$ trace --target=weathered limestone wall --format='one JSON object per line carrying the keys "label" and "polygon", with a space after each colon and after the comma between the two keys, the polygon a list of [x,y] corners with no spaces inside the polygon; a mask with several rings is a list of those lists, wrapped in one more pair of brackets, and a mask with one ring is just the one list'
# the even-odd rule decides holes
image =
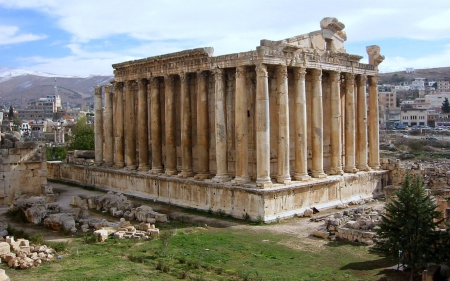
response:
{"label": "weathered limestone wall", "polygon": [[1,156],[0,161],[0,203],[10,203],[16,198],[22,194],[36,195],[41,194],[43,185],[47,185],[47,167],[45,146],[41,143],[27,142],[16,142],[14,148],[0,149]]}
{"label": "weathered limestone wall", "polygon": [[297,214],[302,214],[306,208],[313,207],[320,209],[333,207],[341,203],[363,198],[371,198],[374,193],[381,192],[383,179],[385,171],[379,171],[341,176],[330,176],[323,180],[317,180],[305,182],[293,182],[289,185],[277,185],[270,189],[259,189],[245,185],[236,186],[229,183],[214,183],[210,181],[190,180],[179,178],[120,170],[113,170],[100,167],[90,166],[74,165],[63,163],[48,163],[48,178],[89,186],[104,190],[120,191],[125,194],[164,202],[179,206],[207,211],[223,212],[237,218],[241,218],[247,214],[254,220],[261,218],[265,221],[271,221],[281,218],[291,217]]}

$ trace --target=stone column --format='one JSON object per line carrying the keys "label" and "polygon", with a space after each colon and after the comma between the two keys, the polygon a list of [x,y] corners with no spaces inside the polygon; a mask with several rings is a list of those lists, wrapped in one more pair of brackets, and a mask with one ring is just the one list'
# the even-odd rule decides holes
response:
{"label": "stone column", "polygon": [[105,95],[105,119],[104,124],[105,146],[105,156],[104,154],[105,162],[105,166],[110,167],[114,164],[114,156],[113,125],[113,94],[111,90],[111,85],[104,85]]}
{"label": "stone column", "polygon": [[136,170],[136,129],[134,125],[135,120],[136,116],[135,111],[135,102],[134,89],[136,86],[136,81],[126,81],[125,102],[125,119],[130,125],[125,128],[127,128],[126,133],[124,131],[125,139],[125,162],[127,170]]}
{"label": "stone column", "polygon": [[181,171],[178,176],[185,178],[193,176],[192,161],[192,131],[191,108],[191,103],[189,91],[189,75],[185,72],[180,73],[181,87]]}
{"label": "stone column", "polygon": [[290,169],[290,164],[289,147],[290,143],[289,132],[289,111],[288,88],[288,74],[286,66],[278,66],[277,73],[277,88],[278,90],[277,97],[279,120],[277,156],[277,182],[287,184],[291,182]]}
{"label": "stone column", "polygon": [[235,103],[235,133],[236,141],[235,139],[236,161],[236,176],[234,180],[235,183],[245,183],[250,181],[248,173],[248,127],[247,106],[246,83],[246,68],[243,66],[238,66],[236,69],[236,80]]}
{"label": "stone column", "polygon": [[114,167],[119,168],[123,168],[124,166],[124,125],[123,127],[124,122],[124,118],[123,95],[123,82],[115,82],[114,85]]}
{"label": "stone column", "polygon": [[174,77],[171,75],[164,75],[165,81],[165,146],[166,150],[165,173],[167,175],[176,175],[177,173],[176,145],[175,136],[175,105],[174,82]]}
{"label": "stone column", "polygon": [[204,71],[198,71],[197,74],[197,143],[198,165],[198,172],[193,178],[204,180],[210,177],[209,166],[209,125],[208,102],[208,88],[207,90],[208,74]]}
{"label": "stone column", "polygon": [[147,88],[147,79],[138,79],[138,107],[137,111],[138,121],[137,135],[138,139],[139,155],[139,162],[138,171],[148,171],[149,167],[148,136],[148,128],[147,124],[148,118],[147,95],[148,95]]}
{"label": "stone column", "polygon": [[102,87],[100,86],[96,86],[94,90],[95,96],[95,104],[94,102],[95,110],[94,129],[95,139],[95,164],[100,166],[103,162],[103,123],[102,100]]}
{"label": "stone column", "polygon": [[324,178],[327,176],[323,170],[323,112],[322,89],[322,69],[312,69],[312,82],[313,84],[312,107],[311,111],[312,113],[312,176],[315,178]]}
{"label": "stone column", "polygon": [[159,86],[159,77],[152,77],[150,80],[151,89],[150,98],[150,103],[151,109],[150,113],[151,117],[150,116],[151,124],[150,122],[151,138],[152,157],[151,164],[151,168],[150,172],[154,174],[158,174],[163,172],[162,159],[162,138],[161,115],[160,95]]}
{"label": "stone column", "polygon": [[353,173],[357,172],[355,164],[355,153],[356,149],[355,138],[356,134],[355,129],[355,108],[354,85],[355,75],[350,73],[345,73],[345,99],[346,103],[345,126],[345,164],[344,171],[348,173]]}
{"label": "stone column", "polygon": [[227,137],[226,114],[225,81],[224,74],[222,69],[217,68],[214,70],[215,84],[215,129],[216,151],[216,161],[217,171],[216,175],[213,179],[213,181],[218,182],[225,182],[230,180],[228,173],[227,150]]}
{"label": "stone column", "polygon": [[303,68],[294,68],[294,84],[295,106],[295,112],[294,116],[295,126],[295,137],[294,141],[295,145],[295,168],[294,179],[298,181],[308,180],[311,177],[308,175],[307,158],[307,117],[306,94],[306,87],[305,80],[306,70]]}
{"label": "stone column", "polygon": [[263,64],[256,65],[256,74],[257,78],[256,87],[256,147],[257,169],[257,176],[256,183],[258,187],[263,188],[272,186],[270,175],[270,135],[269,102],[268,77],[267,66]]}
{"label": "stone column", "polygon": [[380,168],[379,145],[379,123],[378,109],[379,111],[378,104],[378,91],[377,87],[378,81],[378,77],[374,76],[370,76],[369,83],[369,144],[369,166],[373,169],[377,170]]}
{"label": "stone column", "polygon": [[331,134],[330,139],[331,159],[331,163],[330,174],[335,175],[343,175],[342,164],[342,142],[341,135],[342,131],[341,124],[341,112],[340,89],[340,72],[334,71],[330,71],[331,93]]}
{"label": "stone column", "polygon": [[369,166],[367,165],[368,159],[367,129],[367,112],[366,89],[366,81],[367,79],[365,75],[359,75],[357,82],[357,123],[358,121],[357,141],[358,145],[357,146],[358,152],[357,150],[358,162],[357,168],[362,171],[366,171],[370,170]]}

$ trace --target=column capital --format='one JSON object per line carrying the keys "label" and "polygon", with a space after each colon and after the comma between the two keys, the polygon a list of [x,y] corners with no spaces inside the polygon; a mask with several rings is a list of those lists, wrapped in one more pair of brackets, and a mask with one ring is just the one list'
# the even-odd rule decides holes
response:
{"label": "column capital", "polygon": [[189,81],[189,74],[183,71],[184,72],[179,73],[179,76],[182,83],[188,83]]}
{"label": "column capital", "polygon": [[236,68],[236,78],[245,78],[246,72],[246,68],[243,66],[239,66],[237,67]]}
{"label": "column capital", "polygon": [[264,64],[260,63],[258,64],[257,64],[255,69],[256,71],[256,75],[262,77],[268,77],[267,66]]}
{"label": "column capital", "polygon": [[150,83],[151,87],[158,87],[159,83],[159,77],[157,76],[151,76],[147,79],[149,80],[149,85]]}
{"label": "column capital", "polygon": [[213,72],[213,76],[214,75],[216,79],[222,79],[222,75],[224,74],[224,70],[220,68],[216,67],[218,68],[214,68]]}
{"label": "column capital", "polygon": [[336,83],[340,83],[341,81],[341,72],[339,71],[330,71],[330,76],[331,82]]}
{"label": "column capital", "polygon": [[314,82],[321,82],[322,80],[322,70],[320,69],[313,69],[311,70]]}
{"label": "column capital", "polygon": [[174,76],[172,75],[167,74],[165,75],[164,76],[165,83],[167,83],[173,85],[174,81]]}
{"label": "column capital", "polygon": [[377,86],[378,84],[378,76],[369,76],[370,79],[369,80],[370,86]]}
{"label": "column capital", "polygon": [[351,73],[346,73],[344,74],[345,78],[345,81],[346,85],[351,86],[353,86],[355,83],[355,74]]}
{"label": "column capital", "polygon": [[283,78],[286,79],[288,78],[288,74],[287,67],[283,65],[281,65],[277,67],[276,72],[279,78]]}
{"label": "column capital", "polygon": [[121,89],[123,88],[124,84],[123,82],[115,82],[113,83],[114,91],[122,90]]}
{"label": "column capital", "polygon": [[102,86],[98,86],[98,85],[94,87],[94,92],[95,96],[102,95]]}
{"label": "column capital", "polygon": [[367,80],[367,76],[365,75],[358,75],[358,77],[357,82],[359,86],[362,86],[366,84]]}
{"label": "column capital", "polygon": [[145,78],[141,78],[137,79],[138,88],[141,90],[142,89],[147,85],[147,79]]}
{"label": "column capital", "polygon": [[208,76],[208,72],[204,70],[200,70],[195,74],[197,74],[197,78],[203,79],[205,80]]}
{"label": "column capital", "polygon": [[105,94],[106,93],[110,93],[112,88],[112,84],[108,84],[104,85]]}
{"label": "column capital", "polygon": [[294,68],[294,79],[297,80],[305,80],[306,73],[307,73],[305,68],[301,67],[296,67],[298,68]]}

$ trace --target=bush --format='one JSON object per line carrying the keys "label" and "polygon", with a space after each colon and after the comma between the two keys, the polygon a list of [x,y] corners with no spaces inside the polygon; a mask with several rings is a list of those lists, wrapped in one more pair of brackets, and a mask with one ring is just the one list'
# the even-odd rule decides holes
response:
{"label": "bush", "polygon": [[46,242],[47,246],[48,246],[54,249],[57,253],[63,252],[67,249],[68,243],[68,241],[66,241],[54,242],[48,241]]}
{"label": "bush", "polygon": [[6,216],[16,222],[21,223],[25,223],[29,221],[25,215],[25,214],[22,210],[18,209],[12,210],[14,209],[10,209],[6,212]]}
{"label": "bush", "polygon": [[43,245],[44,243],[44,234],[42,233],[37,233],[39,234],[31,235],[29,240],[35,244],[38,245]]}

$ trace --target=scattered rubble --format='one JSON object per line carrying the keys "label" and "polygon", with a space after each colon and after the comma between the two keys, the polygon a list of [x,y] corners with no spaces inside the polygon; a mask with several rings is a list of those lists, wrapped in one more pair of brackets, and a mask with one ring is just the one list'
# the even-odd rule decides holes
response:
{"label": "scattered rubble", "polygon": [[[0,255],[1,261],[7,263],[9,267],[16,268],[25,269],[40,265],[44,262],[49,262],[53,261],[56,253],[53,249],[45,245],[34,246],[30,246],[29,241],[25,239],[18,239],[15,241],[14,237],[6,236],[6,239],[0,238]],[[2,279],[2,272],[0,272],[0,280],[9,280],[7,279]]]}

